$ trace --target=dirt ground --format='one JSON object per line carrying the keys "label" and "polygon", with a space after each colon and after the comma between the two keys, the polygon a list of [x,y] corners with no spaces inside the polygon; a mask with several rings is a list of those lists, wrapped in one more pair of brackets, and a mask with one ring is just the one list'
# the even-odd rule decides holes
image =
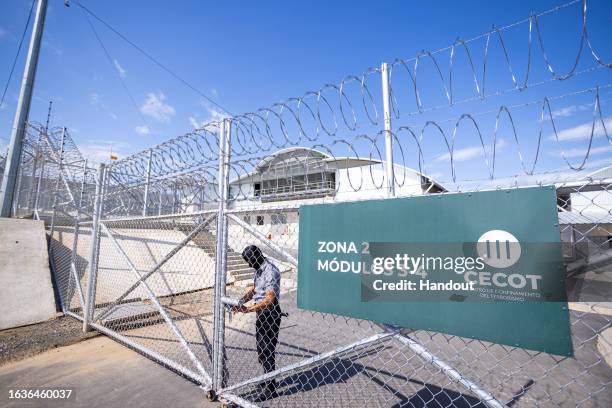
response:
{"label": "dirt ground", "polygon": [[63,316],[45,322],[26,326],[0,331],[0,366],[12,362],[24,359],[54,348],[60,347],[76,343],[99,335],[99,333],[95,332],[83,333],[82,328],[82,323],[72,318]]}

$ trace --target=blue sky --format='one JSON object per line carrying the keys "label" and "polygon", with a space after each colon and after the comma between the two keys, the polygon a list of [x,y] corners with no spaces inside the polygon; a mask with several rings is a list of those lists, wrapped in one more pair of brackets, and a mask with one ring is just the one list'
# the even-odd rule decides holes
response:
{"label": "blue sky", "polygon": [[[399,58],[413,58],[420,50],[440,48],[452,44],[457,37],[468,39],[489,30],[493,24],[503,26],[528,17],[530,12],[547,10],[563,1],[317,1],[303,2],[269,1],[104,1],[82,0],[83,4],[232,113],[242,113],[315,90],[325,84],[341,80],[347,74],[361,74],[366,68]],[[99,160],[106,158],[110,145],[121,157],[186,132],[219,114],[218,109],[152,63],[97,22],[93,22],[113,61],[109,62],[93,34],[82,11],[75,5],[67,9],[60,0],[50,0],[30,120],[45,121],[48,100],[54,100],[52,125],[69,127],[74,138],[86,155]],[[476,113],[499,108],[500,104],[513,105],[611,83],[610,70],[596,69],[566,81],[543,84],[527,91],[414,116],[403,116],[396,124],[421,126],[428,120],[457,119],[461,113]],[[565,72],[572,64],[580,32],[580,6],[576,4],[553,15],[541,17],[541,28],[550,61]],[[4,0],[0,5],[0,84],[4,85],[31,2],[27,0]],[[612,44],[606,31],[612,16],[612,3],[605,0],[590,0],[589,5],[589,34],[593,45],[606,61],[612,60]],[[571,130],[592,120],[593,93],[558,100],[553,108],[561,130]],[[0,108],[0,144],[8,142],[25,56],[23,52],[9,88],[5,105]],[[524,74],[527,25],[523,23],[503,34],[518,78]],[[423,99],[431,107],[444,100],[440,85],[429,62],[423,61],[419,80]],[[491,51],[487,87],[490,91],[507,89],[511,85],[499,46]],[[527,145],[535,143],[540,107],[532,106],[515,113],[521,137]],[[456,100],[469,97],[473,87],[465,57],[459,50],[454,88]],[[505,124],[498,165],[512,175],[518,165],[517,154],[500,154],[514,140]],[[402,113],[414,111],[407,77],[400,83],[401,74],[397,71],[394,86]],[[434,143],[425,155],[430,159],[429,172],[448,177],[441,143]],[[545,81],[550,78],[534,38],[531,82]],[[612,158],[609,142],[601,135],[596,138],[592,160],[596,165]],[[549,146],[541,171],[561,167],[557,144]],[[579,151],[584,148],[584,138],[568,139],[566,149],[574,161],[580,161]],[[468,157],[478,140],[473,134],[458,141],[456,148]],[[586,48],[578,71],[598,66]],[[491,138],[495,114],[482,122],[484,137]],[[612,115],[606,100],[612,96],[612,88],[602,89],[604,116]],[[477,62],[482,60],[483,40],[471,44]],[[123,79],[134,99],[133,103],[122,86],[119,77]],[[549,138],[551,130],[547,124],[544,138]],[[469,160],[455,165],[471,167]],[[377,131],[366,126],[364,132]]]}

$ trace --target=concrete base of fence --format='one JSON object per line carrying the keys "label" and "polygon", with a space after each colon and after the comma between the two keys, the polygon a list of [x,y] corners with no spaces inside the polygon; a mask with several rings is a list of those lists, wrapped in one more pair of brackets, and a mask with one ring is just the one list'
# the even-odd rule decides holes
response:
{"label": "concrete base of fence", "polygon": [[0,330],[39,322],[51,319],[56,315],[56,308],[48,258],[46,234],[43,221],[0,218]]}

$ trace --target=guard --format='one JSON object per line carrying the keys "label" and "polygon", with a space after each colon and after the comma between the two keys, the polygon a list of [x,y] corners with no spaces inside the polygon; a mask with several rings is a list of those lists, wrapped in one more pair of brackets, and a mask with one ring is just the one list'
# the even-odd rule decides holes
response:
{"label": "guard", "polygon": [[[275,353],[281,321],[282,313],[279,303],[280,289],[280,270],[264,256],[260,249],[254,245],[250,245],[243,250],[242,257],[255,271],[254,284],[245,294],[242,298],[242,303],[253,300],[253,304],[247,306],[243,305],[232,308],[236,312],[247,313],[256,312],[256,345],[259,362],[266,374],[275,370]],[[262,382],[258,386],[258,395],[255,400],[261,401],[276,397],[276,380]]]}

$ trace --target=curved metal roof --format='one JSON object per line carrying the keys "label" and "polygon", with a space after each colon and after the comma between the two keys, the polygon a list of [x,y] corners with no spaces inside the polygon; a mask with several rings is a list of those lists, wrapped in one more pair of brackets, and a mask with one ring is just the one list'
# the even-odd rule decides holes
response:
{"label": "curved metal roof", "polygon": [[268,156],[260,161],[255,168],[255,172],[266,168],[278,162],[284,162],[290,159],[305,158],[333,159],[331,156],[315,149],[303,147],[291,147],[289,148],[282,149]]}
{"label": "curved metal roof", "polygon": [[[343,162],[348,164],[342,164],[336,168],[362,166],[372,164],[382,164],[383,160],[357,157],[335,157],[331,155],[315,149],[306,147],[292,147],[279,150],[269,155],[263,159],[255,166],[254,170],[231,181],[230,185],[240,181],[264,172],[273,166],[278,163],[282,163],[286,164],[290,161],[297,161],[311,158],[329,164]],[[403,168],[418,175],[425,177],[438,186],[444,188],[442,185],[432,178],[416,170],[396,163],[395,166]]]}

